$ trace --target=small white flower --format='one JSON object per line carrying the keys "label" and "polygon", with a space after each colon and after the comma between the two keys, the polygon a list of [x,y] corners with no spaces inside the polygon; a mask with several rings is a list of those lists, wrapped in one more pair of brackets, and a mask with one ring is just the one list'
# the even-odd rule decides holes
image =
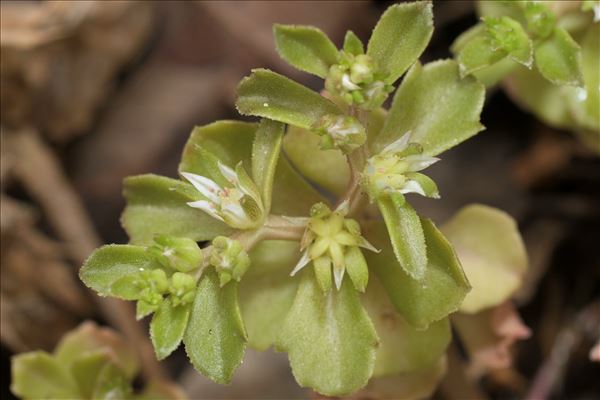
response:
{"label": "small white flower", "polygon": [[437,187],[431,179],[419,172],[437,162],[439,158],[423,155],[421,146],[410,142],[411,133],[407,132],[402,137],[385,147],[381,153],[370,158],[367,163],[363,176],[367,190],[372,198],[376,198],[383,194],[400,193],[400,194],[415,193],[428,197],[439,198]]}
{"label": "small white flower", "polygon": [[219,162],[218,167],[221,174],[233,187],[222,187],[213,180],[203,176],[187,172],[182,172],[183,177],[188,180],[205,199],[186,203],[191,207],[199,209],[234,228],[241,229],[250,229],[255,227],[260,223],[263,212],[263,205],[259,194],[254,184],[247,176],[240,165],[234,170]]}

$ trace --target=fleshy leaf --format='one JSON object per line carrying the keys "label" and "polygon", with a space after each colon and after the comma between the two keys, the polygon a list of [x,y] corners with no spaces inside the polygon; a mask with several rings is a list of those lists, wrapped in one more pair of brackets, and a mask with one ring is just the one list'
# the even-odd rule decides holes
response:
{"label": "fleshy leaf", "polygon": [[12,370],[11,391],[22,398],[31,399],[70,399],[77,398],[81,396],[74,380],[63,366],[55,359],[46,352],[36,351],[14,356],[12,359]]}
{"label": "fleshy leaf", "polygon": [[131,348],[125,340],[119,335],[110,329],[98,327],[94,322],[84,322],[76,329],[68,333],[61,339],[54,352],[54,356],[61,365],[71,365],[77,358],[86,353],[109,350],[113,357],[112,362],[116,362],[124,372],[128,378],[133,379],[137,373],[139,368],[139,363],[135,349]]}
{"label": "fleshy leaf", "polygon": [[124,184],[124,195],[127,201],[127,205],[121,217],[122,224],[129,236],[132,243],[139,244],[150,244],[156,234],[162,234],[190,238],[196,241],[210,240],[219,235],[227,235],[232,233],[231,228],[200,210],[190,207],[185,203],[199,199],[190,184],[177,180],[150,174],[125,178]]}
{"label": "fleshy leaf", "polygon": [[145,247],[129,245],[106,245],[95,250],[92,254],[85,262],[79,273],[81,280],[89,287],[93,289],[103,296],[111,296],[128,299],[129,287],[121,285],[115,285],[115,283],[124,278],[135,275],[144,270],[158,268],[159,266],[152,256],[147,251]]}
{"label": "fleshy leaf", "polygon": [[[287,156],[298,170],[311,182],[335,195],[341,195],[346,188],[350,175],[347,159],[339,149],[333,149],[325,151],[320,150],[320,140],[318,136],[307,130],[289,125],[283,141],[284,150]],[[378,135],[386,116],[385,110],[379,109],[371,112],[367,129],[367,137],[370,143]]]}
{"label": "fleshy leaf", "polygon": [[[457,50],[456,58],[459,66],[461,77],[463,77],[489,66],[501,60],[506,56],[506,52],[499,49],[495,49],[492,45],[491,40],[484,27],[480,24],[473,28],[469,31],[464,33],[462,37],[459,37],[455,43],[459,43],[460,50]],[[459,41],[465,40],[464,44]],[[466,38],[467,34],[470,37]]]}
{"label": "fleshy leaf", "polygon": [[555,85],[562,85],[583,86],[581,58],[581,47],[574,41],[566,30],[556,27],[552,35],[547,39],[539,44],[535,50],[535,60],[537,68],[544,77]]}
{"label": "fleshy leaf", "polygon": [[378,279],[375,277],[370,280],[369,285],[362,301],[374,325],[380,340],[380,344],[376,354],[376,361],[373,376],[376,377],[394,375],[405,372],[420,370],[435,362],[443,355],[451,337],[450,324],[447,318],[431,324],[427,330],[418,330],[407,323],[395,309]]}
{"label": "fleshy leaf", "polygon": [[[230,120],[221,120],[210,124],[194,128],[184,148],[181,161],[178,168],[179,172],[189,172],[199,175],[209,177],[219,183],[226,183],[215,165],[217,160],[233,169],[240,161],[249,170],[251,163],[251,151],[255,132],[259,124]],[[211,154],[216,160],[211,160],[203,154],[202,150]]]}
{"label": "fleshy leaf", "polygon": [[515,221],[507,214],[497,209],[481,205],[470,205],[461,210],[440,229],[453,245],[457,253],[467,277],[472,286],[472,290],[466,296],[461,306],[461,311],[469,313],[475,313],[481,310],[501,303],[509,298],[520,285],[527,266],[527,257],[522,239],[518,231]]}
{"label": "fleshy leaf", "polygon": [[199,284],[186,331],[183,338],[186,352],[192,363],[197,370],[217,383],[229,383],[234,371],[241,362],[245,351],[246,336],[240,313],[237,296],[237,282],[233,281],[221,288],[219,283],[219,279],[215,271],[211,269],[206,271],[201,278]]}
{"label": "fleshy leaf", "polygon": [[459,261],[450,244],[429,219],[421,219],[426,242],[428,263],[424,277],[421,281],[416,281],[395,264],[397,263],[392,250],[384,224],[380,222],[374,222],[365,226],[366,239],[370,241],[376,248],[381,249],[380,253],[367,252],[366,254],[370,270],[374,271],[386,290],[392,303],[408,323],[420,329],[425,329],[433,322],[440,320],[458,309],[470,287]]}
{"label": "fleshy leaf", "polygon": [[341,111],[334,103],[308,88],[281,75],[265,69],[254,69],[252,74],[241,81],[238,87],[238,99],[235,105],[241,114],[259,116],[308,129],[312,128],[320,119],[327,115],[341,115]]}
{"label": "fleshy leaf", "polygon": [[509,56],[513,60],[530,68],[533,62],[533,44],[525,31],[518,21],[506,16],[500,17],[484,17],[483,19],[486,26],[486,31],[491,41],[492,47],[504,50]]}
{"label": "fleshy leaf", "polygon": [[298,243],[286,241],[263,241],[249,253],[252,261],[252,266],[239,284],[239,290],[240,306],[243,319],[248,335],[248,345],[259,351],[265,350],[271,346],[280,332],[287,314],[292,305],[298,286],[298,280],[290,278],[290,274],[300,254]]}
{"label": "fleshy leaf", "polygon": [[93,393],[91,398],[101,400],[124,399],[128,398],[131,393],[131,387],[127,379],[121,370],[115,365],[107,362],[100,371],[97,378]]}
{"label": "fleshy leaf", "polygon": [[77,358],[73,364],[69,366],[70,373],[75,380],[81,394],[82,398],[93,398],[93,393],[94,394],[100,372],[107,364],[111,363],[111,352],[104,350],[99,350],[99,351],[84,353]]}
{"label": "fleshy leaf", "polygon": [[446,357],[444,356],[432,364],[420,370],[408,372],[382,377],[375,377],[370,380],[368,385],[362,390],[349,397],[350,400],[379,399],[422,399],[431,398],[438,386],[440,381],[446,373],[447,367]]}
{"label": "fleshy leaf", "polygon": [[190,305],[183,305],[173,306],[171,301],[167,298],[161,305],[155,313],[150,324],[150,334],[155,351],[158,360],[162,360],[171,354],[178,347],[182,340],[187,326],[190,314]]}
{"label": "fleshy leaf", "polygon": [[379,67],[389,74],[386,79],[386,83],[393,83],[416,61],[430,41],[433,31],[433,21],[432,6],[430,2],[414,2],[390,6],[384,13],[375,27],[368,43],[367,54],[372,57]]}
{"label": "fleshy leaf", "polygon": [[261,193],[262,198],[266,212],[270,210],[273,186],[273,181],[278,163],[285,126],[277,122],[263,119],[256,132],[252,150],[252,176]]}
{"label": "fleshy leaf", "polygon": [[365,386],[373,371],[376,349],[378,341],[374,328],[359,300],[358,295],[349,279],[344,279],[340,290],[331,290],[325,295],[318,286],[312,270],[308,269],[303,273],[296,297],[277,342],[278,349],[287,352],[296,381],[303,387],[309,387],[326,396],[342,396],[355,391]]}
{"label": "fleshy leaf", "polygon": [[357,55],[364,54],[364,46],[361,40],[351,31],[347,31],[344,40],[343,48],[345,52],[353,55]]}
{"label": "fleshy leaf", "polygon": [[406,200],[403,204],[390,198],[384,198],[379,200],[377,204],[385,221],[395,256],[402,269],[411,277],[418,280],[423,279],[427,265],[427,253],[425,239],[420,219],[416,212]]}
{"label": "fleshy leaf", "polygon": [[407,74],[396,93],[387,119],[374,145],[376,152],[381,151],[386,145],[391,143],[407,132],[411,131],[411,141],[422,144],[425,155],[434,156],[462,142],[483,129],[479,120],[484,100],[485,90],[482,84],[469,76],[461,79],[456,62],[451,60],[443,60],[429,63],[424,66],[416,63]]}
{"label": "fleshy leaf", "polygon": [[273,31],[275,39],[276,48],[280,56],[291,65],[301,70],[323,78],[327,76],[330,66],[337,62],[338,50],[328,37],[320,29],[310,26],[274,24]]}

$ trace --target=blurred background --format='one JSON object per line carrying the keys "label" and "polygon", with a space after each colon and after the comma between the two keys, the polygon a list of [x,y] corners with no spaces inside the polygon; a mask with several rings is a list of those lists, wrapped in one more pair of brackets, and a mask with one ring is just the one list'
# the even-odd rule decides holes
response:
{"label": "blurred background", "polygon": [[[159,366],[146,342],[146,327],[136,323],[128,304],[96,298],[77,278],[78,267],[94,248],[104,243],[124,243],[128,240],[118,221],[123,206],[121,187],[124,176],[151,172],[174,177],[183,145],[193,127],[221,119],[241,118],[233,106],[237,82],[254,67],[268,67],[318,90],[323,82],[288,67],[276,54],[270,28],[274,22],[316,25],[339,45],[347,28],[366,41],[381,12],[391,3],[370,1],[75,1],[53,2],[1,1],[1,281],[1,398],[10,398],[10,355],[34,349],[51,350],[63,334],[89,318],[123,331],[144,357],[145,377],[167,375],[180,383],[192,399],[241,398],[305,398],[311,395],[295,385],[284,354],[248,352],[230,387],[215,385],[191,369],[181,348]],[[587,399],[600,398],[600,364],[589,362],[588,353],[594,342],[588,332],[598,330],[600,315],[599,291],[600,273],[600,159],[569,134],[546,126],[514,105],[501,90],[490,90],[482,120],[488,130],[445,154],[444,161],[431,167],[431,177],[437,182],[444,201],[418,199],[417,208],[440,224],[465,204],[477,202],[499,207],[517,219],[528,250],[531,268],[516,301],[525,323],[533,331],[532,337],[515,345],[513,367],[496,369],[474,383],[481,398],[500,399],[523,398],[536,378],[551,370],[553,379],[547,384],[552,398]],[[452,57],[448,50],[455,37],[478,21],[471,1],[434,1],[435,34],[421,61]],[[443,384],[434,398],[457,398],[450,385]]]}

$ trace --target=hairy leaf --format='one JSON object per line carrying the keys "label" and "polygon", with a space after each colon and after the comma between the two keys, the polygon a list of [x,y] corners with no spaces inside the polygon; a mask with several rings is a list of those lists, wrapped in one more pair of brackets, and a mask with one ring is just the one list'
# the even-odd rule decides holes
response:
{"label": "hairy leaf", "polygon": [[214,270],[207,270],[203,275],[199,284],[186,331],[183,339],[186,352],[195,368],[200,372],[217,383],[229,383],[234,371],[241,362],[245,351],[246,337],[237,299],[237,282],[233,281],[221,288],[219,282],[219,278]]}
{"label": "hairy leaf", "polygon": [[191,238],[196,241],[210,240],[219,235],[229,235],[233,230],[222,222],[197,209],[190,207],[185,203],[199,199],[201,195],[195,191],[190,184],[177,180],[150,174],[126,178],[124,182],[124,195],[127,201],[127,205],[121,217],[122,224],[129,236],[132,243],[139,244],[147,244],[151,243],[155,235],[162,234]]}
{"label": "hairy leaf", "polygon": [[535,50],[535,55],[536,67],[543,76],[555,85],[562,85],[583,86],[581,58],[581,48],[571,37],[567,31],[556,26],[552,35],[537,46]]}
{"label": "hairy leaf", "polygon": [[365,385],[372,374],[378,340],[373,326],[359,300],[358,295],[349,279],[344,279],[340,290],[332,290],[324,295],[316,282],[313,271],[309,269],[303,273],[296,297],[277,342],[278,349],[287,352],[296,381],[303,387],[309,387],[326,396],[342,396],[357,390]]}
{"label": "hairy leaf", "polygon": [[424,50],[431,38],[433,31],[433,21],[432,6],[430,2],[414,2],[394,5],[388,8],[381,17],[374,29],[367,48],[367,54],[372,57],[379,67],[389,74],[386,80],[387,83],[393,83],[415,62]]}
{"label": "hairy leaf", "polygon": [[403,270],[414,279],[420,280],[424,277],[427,264],[427,253],[425,239],[420,219],[416,212],[407,201],[401,204],[392,200],[391,198],[382,198],[377,204],[386,224],[390,240],[397,260]]}
{"label": "hairy leaf", "polygon": [[182,340],[189,320],[191,305],[183,305],[173,306],[171,300],[165,300],[154,314],[150,326],[150,335],[155,351],[158,360],[162,360],[171,354],[178,347]]}
{"label": "hairy leaf", "polygon": [[341,111],[334,103],[308,88],[281,75],[265,69],[255,69],[250,76],[243,79],[238,87],[238,99],[235,105],[241,114],[259,116],[308,129],[312,128],[321,118],[327,115],[341,115]]}
{"label": "hairy leaf", "polygon": [[407,74],[396,93],[387,119],[375,144],[375,150],[380,151],[388,144],[394,141],[407,132],[411,132],[411,141],[420,143],[426,155],[436,155],[462,142],[483,129],[479,120],[484,100],[485,89],[474,77],[466,77],[461,79],[456,62],[449,60],[431,62],[423,66],[415,64]]}
{"label": "hairy leaf", "polygon": [[270,210],[273,186],[273,181],[278,163],[285,126],[277,122],[263,119],[260,124],[256,132],[252,150],[252,176],[261,193],[266,212]]}
{"label": "hairy leaf", "polygon": [[464,270],[473,289],[467,294],[461,306],[461,312],[475,313],[492,306],[497,305],[508,299],[520,285],[527,266],[527,257],[522,239],[518,231],[515,221],[507,214],[497,209],[481,205],[471,205],[462,209],[450,220],[441,229],[456,250]]}
{"label": "hairy leaf", "polygon": [[374,271],[386,290],[392,303],[408,323],[420,329],[425,329],[432,323],[440,320],[458,309],[470,287],[469,283],[450,244],[429,219],[421,219],[426,242],[428,263],[424,277],[421,281],[414,280],[405,272],[396,266],[396,260],[389,242],[384,224],[380,222],[370,224],[365,227],[366,238],[377,248],[382,249],[380,253],[366,252],[369,268]]}
{"label": "hairy leaf", "polygon": [[81,280],[89,287],[93,289],[103,296],[112,296],[127,299],[131,299],[128,295],[130,288],[114,284],[125,277],[139,274],[143,270],[159,268],[159,266],[154,259],[147,251],[144,247],[129,245],[106,245],[95,250],[92,254],[85,262],[79,273]]}
{"label": "hairy leaf", "polygon": [[328,37],[320,29],[310,26],[274,24],[273,29],[275,40],[276,48],[281,57],[291,65],[301,70],[318,76],[324,78],[327,76],[330,66],[337,62],[338,50]]}

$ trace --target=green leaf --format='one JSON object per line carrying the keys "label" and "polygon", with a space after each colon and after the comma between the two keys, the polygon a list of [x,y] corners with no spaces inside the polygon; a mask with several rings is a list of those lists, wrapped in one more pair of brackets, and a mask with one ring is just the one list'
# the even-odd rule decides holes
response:
{"label": "green leaf", "polygon": [[[492,46],[492,42],[483,25],[479,24],[458,38],[454,45],[461,48],[457,52],[456,58],[459,65],[461,77],[464,77],[474,72],[494,64],[504,58],[507,54],[502,50],[496,49]],[[469,35],[468,39],[465,35]],[[464,43],[459,42],[464,41]]]}
{"label": "green leaf", "polygon": [[581,48],[571,37],[567,31],[556,26],[552,35],[547,39],[539,44],[535,50],[535,60],[537,68],[544,77],[555,85],[562,85],[583,86],[581,58]]}
{"label": "green leaf", "polygon": [[125,178],[124,184],[124,195],[127,201],[127,205],[121,217],[122,224],[129,236],[132,243],[141,244],[151,244],[155,235],[162,234],[190,238],[196,241],[210,240],[219,235],[228,235],[232,233],[232,229],[220,221],[197,209],[190,207],[185,203],[200,199],[200,193],[195,197],[195,191],[190,184],[177,180],[150,174]]}
{"label": "green leaf", "polygon": [[150,326],[150,335],[158,361],[168,357],[178,347],[182,340],[189,320],[191,305],[183,305],[173,306],[170,299],[165,300],[154,314]]}
{"label": "green leaf", "polygon": [[233,281],[221,288],[219,283],[219,279],[215,271],[211,269],[204,272],[199,284],[186,331],[183,338],[186,352],[194,367],[200,372],[217,383],[229,383],[234,371],[241,362],[245,351],[246,336],[239,308],[237,296],[237,282]]}
{"label": "green leaf", "polygon": [[235,105],[241,114],[259,116],[308,129],[312,128],[320,119],[327,115],[341,115],[342,111],[332,102],[314,91],[281,75],[265,69],[255,69],[250,76],[243,79],[238,86],[238,99]]}
{"label": "green leaf", "polygon": [[423,279],[427,265],[427,253],[425,239],[420,219],[416,212],[408,202],[400,203],[389,198],[383,198],[378,201],[378,207],[385,221],[395,256],[402,269],[410,276],[414,279],[420,280]]}
{"label": "green leaf", "polygon": [[101,369],[97,377],[95,388],[91,398],[100,400],[127,399],[131,393],[132,389],[131,386],[121,370],[113,364],[108,363]]}
{"label": "green leaf", "polygon": [[[307,130],[289,125],[283,143],[285,153],[298,171],[311,182],[335,195],[341,195],[344,191],[350,176],[350,172],[347,160],[341,150],[333,149],[324,151],[320,150],[320,137]],[[382,126],[386,116],[385,109],[378,109],[370,113],[367,131],[367,137],[370,145],[370,141],[376,138]]]}
{"label": "green leaf", "polygon": [[426,242],[428,263],[424,277],[421,281],[416,281],[401,269],[396,267],[397,262],[393,253],[384,224],[380,222],[375,222],[365,226],[365,236],[376,248],[381,249],[380,253],[367,252],[366,256],[370,270],[374,271],[386,290],[391,301],[407,322],[419,329],[425,329],[433,322],[441,320],[459,308],[470,286],[451,245],[437,229],[429,219],[421,219]]}
{"label": "green leaf", "polygon": [[458,255],[472,288],[465,298],[460,308],[461,312],[475,313],[489,307],[497,305],[508,299],[522,283],[523,276],[527,267],[527,257],[524,245],[514,220],[507,214],[500,210],[482,205],[471,205],[462,209],[449,221],[442,227],[442,231],[453,245]]}
{"label": "green leaf", "polygon": [[337,63],[338,51],[336,47],[327,36],[320,29],[310,26],[274,24],[273,29],[275,40],[276,48],[280,56],[291,65],[301,70],[323,78],[327,76],[330,66]]}
{"label": "green leaf", "polygon": [[70,365],[69,371],[75,380],[82,398],[92,398],[100,370],[108,363],[110,363],[110,352],[105,350],[100,350],[98,351],[85,353],[79,356],[72,365]]}
{"label": "green leaf", "polygon": [[54,351],[54,355],[57,361],[63,366],[70,366],[81,356],[88,353],[95,353],[99,351],[111,353],[111,362],[116,362],[131,380],[137,374],[139,367],[138,357],[136,351],[119,335],[113,331],[107,328],[101,328],[92,322],[84,322],[76,329],[64,335]]}
{"label": "green leaf", "polygon": [[126,245],[105,245],[95,250],[92,254],[85,262],[80,271],[79,275],[85,285],[96,291],[103,296],[111,296],[120,298],[129,299],[130,290],[127,286],[121,285],[115,285],[120,279],[135,275],[144,270],[159,268],[159,266],[145,248],[140,246]]}
{"label": "green leaf", "polygon": [[485,92],[484,86],[471,76],[461,79],[456,62],[448,59],[429,63],[424,66],[416,63],[407,74],[396,93],[387,119],[374,145],[376,152],[380,151],[388,144],[394,141],[407,132],[411,132],[411,141],[418,142],[423,146],[424,154],[434,156],[462,142],[483,129],[479,120],[484,100]]}
{"label": "green leaf", "polygon": [[438,387],[441,379],[445,376],[447,368],[446,356],[445,356],[430,365],[417,371],[408,372],[382,377],[375,377],[370,380],[366,388],[357,393],[357,398],[376,399],[420,399],[431,398]]}
{"label": "green leaf", "polygon": [[500,17],[484,17],[483,19],[486,26],[486,31],[491,42],[491,47],[504,50],[508,54],[510,58],[519,63],[531,68],[533,61],[533,45],[527,34],[519,22],[507,16]]}
{"label": "green leaf", "polygon": [[243,319],[248,335],[248,345],[259,351],[267,350],[273,344],[283,325],[286,316],[292,305],[298,286],[298,280],[289,276],[300,255],[298,242],[280,241],[263,241],[254,248],[249,254],[252,261],[251,267],[239,285],[240,306]]}
{"label": "green leaf", "polygon": [[450,321],[446,318],[433,323],[425,330],[416,329],[409,324],[398,314],[378,279],[374,277],[370,282],[362,301],[374,325],[380,340],[380,344],[376,354],[376,362],[373,377],[385,376],[423,369],[437,361],[444,353],[451,339]]}
{"label": "green leaf", "polygon": [[375,27],[368,44],[367,53],[378,65],[382,69],[389,74],[385,83],[393,83],[414,63],[425,49],[431,38],[433,31],[433,19],[432,6],[430,2],[414,2],[390,6],[384,13]]}
{"label": "green leaf", "polygon": [[353,32],[349,30],[346,33],[344,40],[343,48],[345,52],[354,55],[359,55],[364,54],[364,46],[362,42]]}
{"label": "green leaf", "polygon": [[273,186],[273,181],[278,163],[285,126],[277,122],[263,119],[259,127],[256,132],[252,150],[252,173],[253,179],[260,191],[267,213],[270,209]]}
{"label": "green leaf", "polygon": [[360,303],[358,296],[349,279],[344,279],[340,290],[331,290],[325,296],[316,282],[313,272],[309,269],[304,272],[296,297],[277,342],[278,349],[287,352],[296,381],[303,387],[309,387],[324,395],[331,396],[341,396],[354,392],[366,384],[372,373],[378,339],[371,321]]}
{"label": "green leaf", "polygon": [[47,353],[42,351],[37,351],[21,354],[13,357],[11,362],[12,368],[11,391],[16,395],[22,398],[31,399],[69,399],[78,398],[81,396],[74,380],[57,360]]}
{"label": "green leaf", "polygon": [[[233,169],[240,161],[248,171],[251,166],[251,151],[255,132],[259,124],[230,120],[221,120],[210,124],[194,128],[184,148],[181,161],[178,168],[179,172],[189,172],[199,175],[208,177],[222,184],[227,184],[216,166],[216,159]],[[206,151],[213,157],[206,157]]]}

